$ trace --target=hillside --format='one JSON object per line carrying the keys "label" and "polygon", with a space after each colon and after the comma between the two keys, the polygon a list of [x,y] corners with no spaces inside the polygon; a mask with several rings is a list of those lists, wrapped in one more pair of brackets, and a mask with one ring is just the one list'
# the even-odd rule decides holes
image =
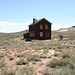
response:
{"label": "hillside", "polygon": [[71,26],[73,27],[66,28],[62,28],[56,31],[60,32],[71,31],[73,31],[74,30],[75,32],[75,26]]}
{"label": "hillside", "polygon": [[[14,34],[21,33],[19,34],[23,33],[26,33],[30,31],[28,30],[25,30],[21,31],[12,33]],[[11,33],[4,33],[0,32],[0,34],[13,34]]]}
{"label": "hillside", "polygon": [[5,34],[7,33],[4,33],[0,32],[0,36]]}
{"label": "hillside", "polygon": [[71,26],[73,27],[68,28],[68,30],[75,30],[75,26]]}
{"label": "hillside", "polygon": [[30,31],[28,30],[24,30],[19,32],[14,32],[17,33],[28,33]]}
{"label": "hillside", "polygon": [[[0,75],[10,75],[8,74],[13,75],[62,75],[60,74],[65,75],[74,75],[75,73],[75,32],[71,31],[68,31],[64,33],[65,32],[60,32],[52,31],[52,39],[50,40],[33,40],[28,42],[24,40],[23,39],[23,33],[9,34],[4,34],[0,36]],[[61,33],[64,37],[63,40],[61,40],[59,39],[59,35],[61,35]]]}

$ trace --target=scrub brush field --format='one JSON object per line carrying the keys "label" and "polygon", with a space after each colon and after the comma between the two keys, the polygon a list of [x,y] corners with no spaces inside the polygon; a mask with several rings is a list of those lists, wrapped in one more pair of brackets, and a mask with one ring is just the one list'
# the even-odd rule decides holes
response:
{"label": "scrub brush field", "polygon": [[[21,33],[4,34],[1,34],[0,37],[0,75],[75,75],[75,31],[69,30],[71,31],[60,32],[56,31],[52,31],[52,39],[50,40],[38,40],[26,41],[26,39],[23,39],[23,34]],[[63,40],[60,40],[60,35],[63,35]]]}

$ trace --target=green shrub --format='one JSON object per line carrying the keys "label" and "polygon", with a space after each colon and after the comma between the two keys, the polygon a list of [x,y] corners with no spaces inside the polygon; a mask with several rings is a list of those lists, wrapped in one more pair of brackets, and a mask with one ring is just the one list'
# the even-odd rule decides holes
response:
{"label": "green shrub", "polygon": [[67,67],[65,67],[60,70],[53,73],[53,75],[75,75],[75,69],[73,69],[73,70]]}
{"label": "green shrub", "polygon": [[2,68],[6,65],[5,64],[3,59],[0,63],[0,68]]}
{"label": "green shrub", "polygon": [[62,59],[58,61],[58,65],[56,66],[63,67],[68,66],[69,62],[69,60],[67,59],[63,59],[62,61]]}
{"label": "green shrub", "polygon": [[58,60],[57,59],[53,59],[52,61],[47,64],[47,66],[49,66],[53,68],[56,68],[58,64]]}
{"label": "green shrub", "polygon": [[36,64],[36,62],[32,62],[32,64]]}
{"label": "green shrub", "polygon": [[3,71],[2,70],[1,75],[16,75],[17,68],[16,70],[16,68],[14,69],[7,70],[9,69],[6,67],[2,69]]}
{"label": "green shrub", "polygon": [[0,53],[0,58],[3,58],[4,56],[4,54],[2,53]]}
{"label": "green shrub", "polygon": [[20,73],[16,75],[35,75],[33,74],[34,72],[34,71],[33,67],[27,67],[29,68],[23,67],[25,68],[20,69],[18,73]]}
{"label": "green shrub", "polygon": [[24,59],[21,59],[15,63],[18,65],[24,65],[30,63],[28,61],[24,61]]}
{"label": "green shrub", "polygon": [[47,56],[45,55],[40,55],[40,58],[47,58]]}
{"label": "green shrub", "polygon": [[69,60],[69,68],[74,69],[75,69],[75,56],[72,56]]}
{"label": "green shrub", "polygon": [[49,69],[48,67],[44,72],[43,75],[52,75],[52,73]]}
{"label": "green shrub", "polygon": [[69,58],[70,58],[70,55],[67,53],[66,53],[62,55],[62,59]]}
{"label": "green shrub", "polygon": [[[47,54],[49,51],[47,50],[43,50],[43,54]],[[48,47],[47,46],[47,48],[48,48]]]}
{"label": "green shrub", "polygon": [[4,75],[16,75],[16,71],[11,69],[11,70],[6,71],[8,72],[4,72]]}
{"label": "green shrub", "polygon": [[59,56],[59,53],[54,53],[54,56],[57,57]]}
{"label": "green shrub", "polygon": [[41,61],[39,56],[37,55],[30,55],[32,56],[28,56],[27,59],[29,61]]}
{"label": "green shrub", "polygon": [[62,67],[60,68],[64,67],[68,67],[67,66],[71,69],[75,69],[75,57],[70,57],[72,58],[67,58],[59,60],[55,59],[54,59],[46,65],[49,66],[53,68]]}
{"label": "green shrub", "polygon": [[47,64],[47,66],[49,66],[53,68],[62,67],[67,66],[69,64],[68,60],[61,60],[53,59],[52,61]]}

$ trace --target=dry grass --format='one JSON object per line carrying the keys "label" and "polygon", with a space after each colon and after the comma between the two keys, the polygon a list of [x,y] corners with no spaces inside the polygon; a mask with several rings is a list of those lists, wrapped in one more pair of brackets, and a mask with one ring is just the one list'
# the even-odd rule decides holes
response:
{"label": "dry grass", "polygon": [[[72,71],[72,69],[75,69],[75,60],[74,62],[75,56],[74,57],[75,53],[75,32],[73,31],[68,31],[64,33],[65,32],[57,32],[53,31],[52,34],[52,39],[50,40],[33,40],[29,42],[26,42],[26,41],[22,39],[22,34],[6,34],[0,35],[0,67],[1,65],[0,70],[0,74],[2,74],[6,72],[8,72],[8,74],[7,75],[10,73],[11,74],[17,75],[17,73],[20,73],[20,75],[24,75],[25,73],[29,75],[46,75],[47,73],[47,75],[51,73],[51,74],[54,73],[54,75],[55,75],[56,72],[58,74],[56,75],[61,75],[59,74],[63,69],[66,69],[65,66],[59,66],[59,63],[57,66],[57,62],[60,61],[61,64],[63,62],[70,65],[68,69],[69,71],[66,71],[69,72],[70,74],[70,71],[74,72],[72,75],[75,73],[75,72],[75,71]],[[59,36],[61,33],[64,37],[62,41],[61,39],[60,41]],[[53,61],[53,59],[57,59],[58,61]],[[17,63],[19,63],[22,65],[17,65]],[[68,59],[71,62],[67,62]],[[51,64],[52,61],[55,64]],[[9,68],[6,70],[5,72],[5,68]],[[51,65],[56,67],[54,67],[52,68]],[[49,63],[49,66],[46,65]],[[51,72],[49,72],[50,69]],[[48,70],[48,71],[44,71],[47,70]],[[62,62],[61,60],[62,58]],[[22,59],[24,60],[21,60]],[[61,71],[60,70],[61,68]],[[29,73],[30,71],[30,74]],[[67,74],[66,72],[65,73]]]}

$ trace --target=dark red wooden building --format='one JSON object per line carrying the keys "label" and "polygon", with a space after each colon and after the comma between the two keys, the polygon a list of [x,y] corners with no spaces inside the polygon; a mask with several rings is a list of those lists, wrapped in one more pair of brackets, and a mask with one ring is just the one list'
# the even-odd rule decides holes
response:
{"label": "dark red wooden building", "polygon": [[40,40],[51,39],[51,24],[53,24],[46,19],[45,18],[38,20],[34,18],[33,21],[33,23],[29,25],[29,32],[24,34],[24,38],[38,39]]}

